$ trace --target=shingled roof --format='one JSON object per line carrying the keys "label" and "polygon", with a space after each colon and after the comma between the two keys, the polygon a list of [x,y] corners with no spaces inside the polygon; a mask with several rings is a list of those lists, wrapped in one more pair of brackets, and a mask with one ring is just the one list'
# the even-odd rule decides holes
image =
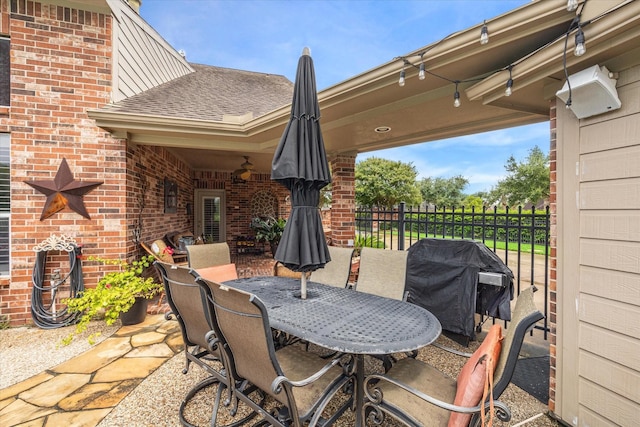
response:
{"label": "shingled roof", "polygon": [[291,103],[293,91],[293,83],[283,76],[196,64],[190,64],[196,71],[178,78],[116,103],[104,107],[103,111],[183,118],[223,121],[223,115],[240,116],[251,114],[250,118],[254,118]]}

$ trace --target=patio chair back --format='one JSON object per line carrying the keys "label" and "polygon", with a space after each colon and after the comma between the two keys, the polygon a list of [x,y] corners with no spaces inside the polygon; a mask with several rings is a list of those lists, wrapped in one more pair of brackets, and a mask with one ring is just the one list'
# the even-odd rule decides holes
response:
{"label": "patio chair back", "polygon": [[531,286],[521,291],[517,297],[516,304],[509,324],[503,339],[501,352],[494,373],[494,385],[493,392],[494,398],[498,398],[504,391],[512,379],[516,364],[526,333],[534,327],[536,323],[544,319],[544,315],[539,311],[535,305],[534,298],[535,287]]}
{"label": "patio chair back", "polygon": [[345,288],[347,284],[351,270],[351,263],[354,250],[353,248],[348,248],[329,246],[329,253],[331,258],[330,262],[326,264],[324,268],[318,269],[312,272],[309,280],[320,283],[336,287]]}
{"label": "patio chair back", "polygon": [[364,292],[394,299],[401,300],[407,300],[405,290],[407,251],[377,249],[365,247],[361,249],[360,264],[356,286],[356,291]]}
{"label": "patio chair back", "polygon": [[220,243],[215,243],[196,245],[190,245],[186,246],[188,257],[188,263],[189,267],[196,269],[232,263],[231,262],[229,245],[225,242]]}
{"label": "patio chair back", "polygon": [[155,265],[164,283],[167,302],[180,325],[184,340],[185,346],[199,346],[203,349],[207,348],[206,334],[212,330],[212,313],[207,311],[202,301],[203,295],[199,285],[195,282],[195,278],[188,267],[165,263],[156,259]]}
{"label": "patio chair back", "polygon": [[[241,389],[235,388],[237,397],[262,415],[271,425],[284,427],[290,425],[299,427],[311,419],[310,426],[315,426],[331,397],[350,380],[338,366],[327,367],[331,362],[304,350],[302,346],[290,345],[280,349],[276,353],[266,308],[260,299],[254,295],[198,277],[197,282],[209,288],[212,294],[218,335],[224,343],[225,364],[233,383],[241,384],[245,380],[270,395],[285,408],[290,422],[275,419],[268,411],[254,403]],[[310,379],[307,384],[294,387],[289,378],[297,380]],[[316,375],[322,368],[326,368],[324,374]],[[348,405],[343,405],[339,413],[345,410]]]}

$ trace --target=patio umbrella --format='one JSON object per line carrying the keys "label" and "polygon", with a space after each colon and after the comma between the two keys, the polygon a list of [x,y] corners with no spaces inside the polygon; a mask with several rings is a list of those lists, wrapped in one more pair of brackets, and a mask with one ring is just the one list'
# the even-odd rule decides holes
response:
{"label": "patio umbrella", "polygon": [[271,178],[290,189],[292,208],[274,258],[293,271],[302,272],[301,287],[301,297],[306,300],[306,273],[323,267],[330,259],[322,225],[319,208],[320,190],[331,182],[331,178],[319,122],[320,116],[313,63],[309,49],[305,47],[298,63],[290,119],[275,152],[272,164]]}

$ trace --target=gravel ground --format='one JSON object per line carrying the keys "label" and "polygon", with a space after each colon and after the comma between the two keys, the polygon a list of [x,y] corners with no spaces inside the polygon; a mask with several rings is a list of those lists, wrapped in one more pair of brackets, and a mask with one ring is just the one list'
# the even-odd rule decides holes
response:
{"label": "gravel ground", "polygon": [[[169,427],[179,426],[178,409],[186,392],[205,376],[203,369],[193,365],[187,374],[182,373],[185,361],[184,353],[179,353],[149,376],[133,391],[100,423],[98,427],[144,426]],[[77,337],[70,346],[59,346],[60,340],[69,333],[69,328],[47,330],[23,327],[0,331],[0,346],[2,353],[0,360],[0,389],[26,379],[87,350],[90,346],[82,336]],[[510,426],[552,427],[560,425],[546,415],[547,406],[511,383],[500,399],[512,408],[512,421],[508,423],[495,422],[495,427]],[[194,426],[209,426],[215,386],[200,392],[187,407],[186,417]],[[447,353],[432,346],[428,346],[420,351],[418,358],[439,366],[446,374],[455,375],[460,369],[465,359]],[[102,328],[102,334],[98,339],[103,340],[117,330],[117,325],[106,330],[102,323],[91,324],[88,334]],[[335,425],[339,427],[349,427],[354,425],[354,415],[348,410]],[[380,370],[379,361],[368,358],[367,370]],[[224,408],[221,408],[218,424],[223,424],[230,420]],[[446,338],[442,337],[438,341],[453,348],[457,346]],[[474,343],[462,351],[472,351],[478,344]],[[401,424],[389,421],[384,426],[395,427]]]}

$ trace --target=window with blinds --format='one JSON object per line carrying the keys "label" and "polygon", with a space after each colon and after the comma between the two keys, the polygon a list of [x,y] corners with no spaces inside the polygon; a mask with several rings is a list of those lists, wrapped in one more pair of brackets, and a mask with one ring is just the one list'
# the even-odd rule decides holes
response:
{"label": "window with blinds", "polygon": [[221,217],[220,213],[221,209],[221,201],[219,197],[207,197],[203,199],[203,234],[206,242],[221,242]]}

